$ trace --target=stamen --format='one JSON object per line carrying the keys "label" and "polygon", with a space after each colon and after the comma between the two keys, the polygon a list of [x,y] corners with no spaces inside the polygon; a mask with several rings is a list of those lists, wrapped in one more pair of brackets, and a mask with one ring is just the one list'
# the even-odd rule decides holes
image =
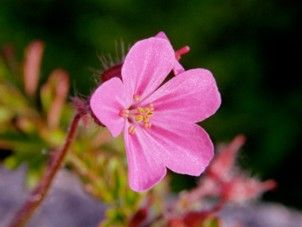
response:
{"label": "stamen", "polygon": [[136,129],[135,126],[131,125],[132,126],[129,126],[128,130],[129,134],[135,134]]}
{"label": "stamen", "polygon": [[151,128],[151,123],[149,122],[145,122],[144,125],[145,128]]}
{"label": "stamen", "polygon": [[141,98],[139,95],[134,95],[133,98],[135,102],[139,102]]}
{"label": "stamen", "polygon": [[124,109],[120,112],[120,116],[124,118],[128,118],[130,115],[130,111],[128,109]]}
{"label": "stamen", "polygon": [[[130,123],[134,123],[134,127],[133,125],[129,126],[128,130],[130,134],[134,134],[135,132],[135,127],[136,126],[139,125],[143,126],[146,128],[150,128],[151,126],[151,121],[150,123],[151,117],[152,117],[154,112],[154,108],[153,104],[149,104],[148,106],[140,107],[138,107],[134,109],[130,108],[131,109],[126,109],[122,110],[120,114],[122,117],[127,118]],[[141,124],[135,124],[135,122],[139,123]]]}
{"label": "stamen", "polygon": [[147,107],[139,107],[135,109],[136,115],[134,117],[135,121],[140,122],[144,123],[143,124],[146,128],[150,128],[151,126],[150,120],[153,114],[154,109],[153,104],[151,104]]}
{"label": "stamen", "polygon": [[140,122],[144,120],[144,117],[141,115],[136,115],[135,117],[135,121]]}

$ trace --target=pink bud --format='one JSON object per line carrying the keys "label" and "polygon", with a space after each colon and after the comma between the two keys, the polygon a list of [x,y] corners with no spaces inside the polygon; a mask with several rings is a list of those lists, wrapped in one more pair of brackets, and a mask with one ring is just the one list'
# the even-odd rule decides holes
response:
{"label": "pink bud", "polygon": [[35,41],[31,43],[30,43],[26,49],[25,53],[25,57],[24,68],[23,67],[24,73],[24,87],[26,94],[33,97],[37,89],[39,79],[40,69],[41,62],[44,49],[44,44],[40,41]]}

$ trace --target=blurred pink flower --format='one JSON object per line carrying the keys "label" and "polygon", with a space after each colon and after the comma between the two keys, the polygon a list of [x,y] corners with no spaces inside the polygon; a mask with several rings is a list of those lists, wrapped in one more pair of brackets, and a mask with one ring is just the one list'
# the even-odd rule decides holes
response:
{"label": "blurred pink flower", "polygon": [[[208,197],[217,197],[222,205],[227,202],[243,203],[257,198],[267,191],[272,190],[277,187],[277,183],[273,180],[260,181],[258,178],[252,177],[241,169],[237,164],[236,160],[241,147],[245,142],[245,137],[242,135],[238,135],[228,144],[220,148],[217,155],[208,168],[204,176],[200,181],[199,186],[188,193],[184,194],[184,201],[190,204],[194,202],[199,201]],[[219,209],[223,206],[219,205]]]}
{"label": "blurred pink flower", "polygon": [[122,67],[122,80],[116,77],[105,82],[95,90],[90,99],[90,106],[93,113],[98,120],[108,128],[112,135],[116,137],[123,131],[129,170],[128,178],[130,186],[134,191],[144,191],[150,188],[160,181],[166,175],[166,168],[178,173],[196,176],[200,175],[208,165],[213,156],[213,145],[207,133],[200,127],[196,123],[205,119],[215,113],[221,102],[216,83],[211,73],[207,70],[198,68],[183,72],[162,85],[167,76],[175,67],[175,53],[169,41],[163,38],[153,37],[136,42],[128,53]]}
{"label": "blurred pink flower", "polygon": [[26,49],[25,54],[25,60],[23,68],[23,72],[24,88],[26,94],[33,97],[35,94],[38,87],[39,78],[40,74],[40,65],[41,67],[42,58],[44,50],[44,43],[38,40],[31,43],[30,43]]}

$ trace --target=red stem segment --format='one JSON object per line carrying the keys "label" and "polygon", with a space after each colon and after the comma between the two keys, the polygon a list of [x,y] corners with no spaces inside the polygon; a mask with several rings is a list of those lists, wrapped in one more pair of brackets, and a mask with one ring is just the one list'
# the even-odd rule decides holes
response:
{"label": "red stem segment", "polygon": [[74,117],[71,123],[66,139],[64,146],[54,154],[48,167],[45,172],[43,177],[36,187],[32,192],[28,199],[16,214],[9,227],[23,227],[29,220],[35,211],[39,206],[47,194],[55,176],[62,164],[70,146],[72,141],[75,137],[78,125],[80,120],[84,113],[77,113]]}

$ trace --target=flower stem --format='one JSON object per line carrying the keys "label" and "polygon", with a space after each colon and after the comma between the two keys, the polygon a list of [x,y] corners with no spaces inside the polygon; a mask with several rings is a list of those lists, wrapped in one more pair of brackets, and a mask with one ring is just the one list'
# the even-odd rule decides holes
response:
{"label": "flower stem", "polygon": [[56,151],[51,159],[51,161],[46,170],[42,179],[38,184],[33,190],[31,194],[20,209],[16,214],[14,218],[8,227],[23,227],[29,220],[35,211],[39,206],[43,200],[46,196],[56,174],[60,168],[71,144],[71,143],[75,137],[78,125],[80,120],[84,113],[78,112],[74,117],[71,123],[65,142],[63,146],[60,150]]}

